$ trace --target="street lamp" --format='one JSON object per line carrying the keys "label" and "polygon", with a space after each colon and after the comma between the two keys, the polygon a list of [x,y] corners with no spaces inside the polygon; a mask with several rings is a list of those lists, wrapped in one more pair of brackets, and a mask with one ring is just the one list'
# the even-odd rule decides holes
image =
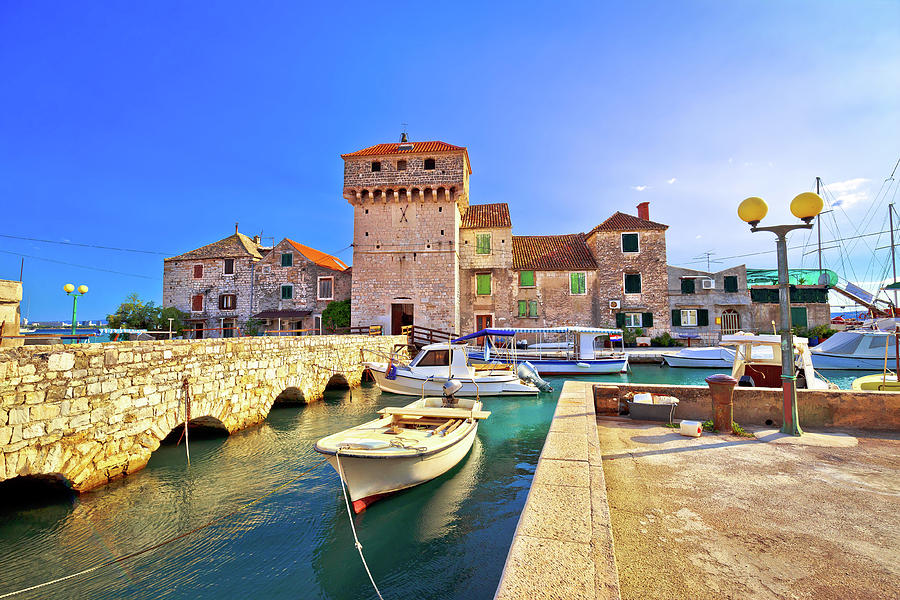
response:
{"label": "street lamp", "polygon": [[82,296],[88,292],[88,286],[84,285],[78,286],[77,291],[79,293],[73,293],[77,290],[73,284],[68,283],[64,285],[63,290],[69,295],[73,297],[73,306],[72,329],[72,335],[76,335],[76,329],[77,303],[78,297]]}
{"label": "street lamp", "polygon": [[782,433],[799,436],[803,434],[798,421],[796,386],[796,376],[794,371],[789,289],[789,273],[787,259],[786,234],[797,229],[813,229],[812,221],[822,210],[824,204],[822,198],[812,192],[805,192],[796,196],[791,203],[790,207],[792,214],[804,222],[800,224],[759,227],[760,221],[767,215],[768,208],[764,200],[757,197],[746,198],[738,207],[738,216],[751,225],[751,232],[768,231],[776,235],[781,323],[782,385],[783,393],[783,415]]}

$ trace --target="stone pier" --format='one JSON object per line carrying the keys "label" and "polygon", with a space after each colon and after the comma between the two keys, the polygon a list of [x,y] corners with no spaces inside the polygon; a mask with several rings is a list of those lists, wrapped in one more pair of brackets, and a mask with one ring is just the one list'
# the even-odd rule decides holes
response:
{"label": "stone pier", "polygon": [[190,400],[190,424],[218,427],[230,433],[263,422],[277,397],[310,401],[320,399],[329,382],[358,386],[363,373],[361,351],[365,348],[385,353],[406,340],[403,336],[258,337],[18,347],[0,349],[0,482],[19,476],[49,476],[64,479],[76,492],[89,490],[143,468],[164,438],[185,421],[185,379]]}

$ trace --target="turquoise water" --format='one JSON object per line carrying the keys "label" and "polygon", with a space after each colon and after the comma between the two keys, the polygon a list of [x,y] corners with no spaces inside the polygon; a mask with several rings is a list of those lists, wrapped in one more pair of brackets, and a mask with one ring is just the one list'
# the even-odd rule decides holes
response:
{"label": "turquoise water", "polygon": [[[713,374],[720,373],[731,374],[731,368],[715,369],[674,368],[663,365],[643,364],[631,365],[631,373],[625,374],[602,375],[587,377],[579,377],[578,380],[605,382],[609,383],[620,382],[656,383],[678,385],[706,385],[705,378]],[[870,372],[860,371],[826,370],[819,373],[842,389],[850,389],[853,380]]]}
{"label": "turquoise water", "polygon": [[[0,594],[56,578],[141,549],[210,521],[274,490],[320,460],[312,445],[321,437],[371,419],[379,407],[407,404],[411,399],[382,393],[368,383],[357,390],[327,391],[325,401],[301,407],[274,408],[265,423],[229,437],[191,441],[191,468],[186,467],[184,447],[161,446],[144,470],[70,502],[0,513]],[[561,379],[550,379],[557,391],[531,399],[486,398],[483,403],[493,414],[480,425],[473,451],[456,467],[438,479],[380,501],[354,518],[370,568],[386,599],[490,599],[495,591],[562,384]],[[16,598],[221,598],[225,597],[354,599],[375,597],[354,547],[337,475],[327,464],[244,511],[194,535],[125,562]],[[718,371],[635,365],[628,379],[641,382],[703,384],[704,377]],[[627,376],[613,375],[588,378],[599,381],[624,381]]]}

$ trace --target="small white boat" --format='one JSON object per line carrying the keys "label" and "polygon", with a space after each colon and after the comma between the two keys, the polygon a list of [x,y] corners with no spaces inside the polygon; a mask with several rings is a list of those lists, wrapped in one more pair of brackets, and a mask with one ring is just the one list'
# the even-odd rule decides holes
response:
{"label": "small white boat", "polygon": [[[380,418],[326,437],[318,441],[315,450],[324,455],[346,484],[354,511],[358,514],[371,504],[387,494],[409,488],[442,475],[462,460],[469,452],[475,439],[479,420],[487,418],[491,413],[481,410],[483,404],[477,399],[455,399],[451,393],[441,398],[423,398],[403,407],[392,407],[379,410]],[[452,380],[447,386],[451,390],[460,383]]]}
{"label": "small white boat", "polygon": [[443,386],[450,379],[458,379],[463,386],[456,395],[466,397],[487,396],[535,395],[540,391],[537,386],[522,379],[509,365],[499,364],[471,366],[468,361],[466,344],[437,343],[424,346],[414,359],[407,364],[395,357],[389,357],[388,362],[364,362],[382,391],[397,394],[419,396],[442,393]]}
{"label": "small white boat", "polygon": [[[721,336],[722,346],[734,346],[736,351],[731,376],[740,381],[738,385],[745,386],[776,388],[782,388],[781,339],[780,335],[756,335],[748,333]],[[837,386],[821,378],[814,369],[807,338],[793,336],[794,365],[797,375],[797,389],[836,389]]]}
{"label": "small white boat", "polygon": [[665,363],[671,367],[704,368],[728,368],[733,366],[735,356],[735,352],[733,349],[718,346],[714,347],[692,348],[685,348],[674,354],[663,354],[662,357]]}
{"label": "small white boat", "polygon": [[832,369],[882,371],[885,360],[885,355],[893,356],[896,351],[896,344],[893,332],[880,329],[856,329],[837,332],[810,350],[812,357],[813,365],[818,369]]}

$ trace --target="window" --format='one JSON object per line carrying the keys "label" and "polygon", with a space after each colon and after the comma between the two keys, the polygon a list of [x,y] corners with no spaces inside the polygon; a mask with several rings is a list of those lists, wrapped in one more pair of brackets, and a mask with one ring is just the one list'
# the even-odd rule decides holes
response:
{"label": "window", "polygon": [[378,161],[373,161],[371,164],[371,171],[374,172],[380,172],[381,170],[381,163]]}
{"label": "window", "polygon": [[642,313],[625,313],[625,319],[624,326],[630,328],[639,328],[643,327]]}
{"label": "window", "polygon": [[638,273],[631,274],[627,273],[624,276],[624,292],[627,294],[634,294],[641,293],[641,275]]}
{"label": "window", "polygon": [[442,366],[446,367],[449,363],[449,350],[433,350],[428,352],[417,362],[416,366]]}
{"label": "window", "polygon": [[435,168],[435,159],[431,158],[429,158],[424,160],[424,170],[434,170]]}
{"label": "window", "polygon": [[222,319],[222,337],[229,338],[235,337],[237,332],[236,327],[236,321],[233,319]]}
{"label": "window", "polygon": [[476,275],[476,295],[491,295],[492,282],[490,273],[480,273]]}
{"label": "window", "polygon": [[525,271],[519,271],[519,287],[535,287],[535,276],[533,270],[527,270]]}
{"label": "window", "polygon": [[203,275],[203,265],[194,265],[193,270],[193,278],[196,279],[201,279]]}
{"label": "window", "polygon": [[281,300],[288,300],[293,299],[293,285],[281,285]]}
{"label": "window", "polygon": [[398,160],[397,165],[397,170],[399,171],[403,171],[407,170],[407,161],[405,160]]}
{"label": "window", "polygon": [[282,253],[281,256],[281,267],[293,267],[293,253]]}
{"label": "window", "polygon": [[639,238],[638,233],[623,233],[621,236],[621,241],[622,251],[625,253],[635,253],[639,252]]}
{"label": "window", "polygon": [[227,275],[234,275],[234,259],[224,259],[224,268],[223,273]]}
{"label": "window", "polygon": [[491,233],[482,233],[480,234],[476,234],[476,246],[475,253],[483,255],[490,254],[491,252]]}
{"label": "window", "polygon": [[724,276],[724,291],[731,293],[738,292],[738,280],[737,276]]}
{"label": "window", "polygon": [[586,274],[583,272],[574,272],[570,274],[570,294],[575,295],[582,295],[586,294]]}
{"label": "window", "polygon": [[236,307],[236,294],[223,294],[219,296],[219,310],[234,310]]}
{"label": "window", "polygon": [[708,326],[709,322],[708,315],[708,310],[704,309],[676,309],[672,311],[672,326],[686,326],[691,327],[695,326],[702,327]]}
{"label": "window", "polygon": [[695,294],[695,280],[691,278],[685,278],[681,280],[681,294]]}
{"label": "window", "polygon": [[333,299],[333,285],[334,277],[318,277],[318,300],[329,300]]}
{"label": "window", "polygon": [[191,303],[191,312],[203,312],[203,294],[197,294],[192,296]]}
{"label": "window", "polygon": [[697,309],[688,309],[686,310],[681,310],[680,315],[681,325],[690,327],[697,326]]}
{"label": "window", "polygon": [[518,300],[518,317],[525,317],[527,314],[527,300]]}

